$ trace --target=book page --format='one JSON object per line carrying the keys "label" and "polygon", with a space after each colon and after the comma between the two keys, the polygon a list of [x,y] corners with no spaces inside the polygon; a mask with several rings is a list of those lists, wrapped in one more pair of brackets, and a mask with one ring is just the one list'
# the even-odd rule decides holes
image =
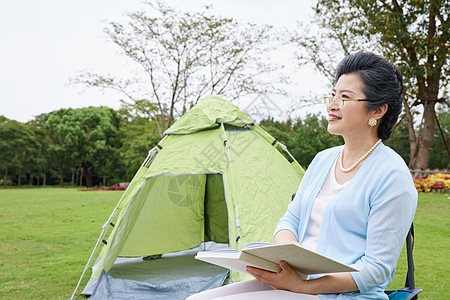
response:
{"label": "book page", "polygon": [[243,250],[254,248],[262,247],[266,246],[275,245],[272,243],[254,242],[250,242],[252,243],[248,243],[243,246],[242,249]]}
{"label": "book page", "polygon": [[268,271],[275,272],[279,272],[281,269],[279,264],[266,260],[244,252],[235,250],[218,250],[216,251],[201,251],[196,254],[195,259],[203,261],[227,268],[240,272],[247,273],[246,266],[251,266],[263,269]]}

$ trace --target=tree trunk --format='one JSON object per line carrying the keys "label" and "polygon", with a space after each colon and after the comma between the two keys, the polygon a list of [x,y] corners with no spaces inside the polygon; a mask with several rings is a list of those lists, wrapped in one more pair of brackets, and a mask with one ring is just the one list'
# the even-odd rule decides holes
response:
{"label": "tree trunk", "polygon": [[72,188],[74,186],[75,174],[75,169],[73,168],[71,168],[72,172],[71,184]]}
{"label": "tree trunk", "polygon": [[106,185],[106,176],[103,176],[103,187],[107,186]]}
{"label": "tree trunk", "polygon": [[91,167],[87,168],[85,173],[86,181],[86,187],[92,187],[92,180],[93,178],[92,173],[90,169],[90,168]]}
{"label": "tree trunk", "polygon": [[407,122],[408,128],[408,137],[410,145],[410,156],[413,160],[409,163],[411,167],[415,162],[414,151],[415,147],[414,147],[416,139],[414,127],[414,122],[412,114],[407,102],[405,98],[403,97],[402,102],[403,100],[403,104],[405,111],[405,117]]}
{"label": "tree trunk", "polygon": [[433,144],[434,139],[435,119],[435,109],[436,101],[429,101],[425,107],[424,112],[424,122],[423,126],[422,131],[419,138],[418,145],[418,149],[416,152],[416,159],[413,165],[413,169],[427,169]]}
{"label": "tree trunk", "polygon": [[81,169],[77,168],[75,174],[75,185],[78,186],[79,184],[79,174],[80,170]]}
{"label": "tree trunk", "polygon": [[20,188],[21,184],[21,173],[19,170],[18,175],[18,185]]}
{"label": "tree trunk", "polygon": [[47,185],[46,184],[46,172],[44,172],[43,177],[43,186]]}
{"label": "tree trunk", "polygon": [[84,168],[82,168],[84,167],[80,168],[80,176],[79,180],[80,179],[79,185],[81,188],[83,181],[83,177],[84,173],[83,175]]}
{"label": "tree trunk", "polygon": [[33,176],[31,172],[29,175],[29,185],[32,186],[33,182]]}
{"label": "tree trunk", "polygon": [[8,174],[8,170],[5,171],[4,180],[4,188],[7,188],[7,182]]}
{"label": "tree trunk", "polygon": [[63,167],[60,167],[59,169],[60,181],[60,185],[63,186],[64,184],[64,171]]}
{"label": "tree trunk", "polygon": [[87,171],[86,173],[86,177],[85,175],[86,179],[86,187],[92,187],[92,175],[90,175]]}

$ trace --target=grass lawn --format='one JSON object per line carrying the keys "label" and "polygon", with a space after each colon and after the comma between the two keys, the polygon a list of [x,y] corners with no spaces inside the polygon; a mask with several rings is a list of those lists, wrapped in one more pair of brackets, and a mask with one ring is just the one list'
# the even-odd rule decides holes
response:
{"label": "grass lawn", "polygon": [[[106,221],[123,192],[113,191],[80,192],[76,189],[64,188],[34,188],[30,189],[0,189],[0,298],[9,299],[67,299],[71,296],[101,230],[102,225]],[[419,204],[415,220],[415,244],[414,253],[416,269],[416,285],[424,290],[419,299],[449,299],[450,291],[447,267],[450,231],[449,227],[450,194],[428,194],[420,193]],[[393,289],[403,287],[406,273],[406,262],[404,250],[393,281],[389,288]],[[84,284],[90,275],[86,274]]]}
{"label": "grass lawn", "polygon": [[[446,193],[419,193],[419,199],[418,206],[414,222],[415,235],[414,246],[414,257],[416,286],[424,290],[419,295],[419,299],[440,300],[450,299],[450,279],[448,270],[450,242],[450,194]],[[403,287],[405,282],[407,266],[406,259],[406,250],[403,249],[402,254],[399,260],[396,273],[392,282],[388,289],[395,289]]]}
{"label": "grass lawn", "polygon": [[119,191],[111,191],[81,192],[76,189],[62,188],[34,188],[32,189],[0,189],[0,297],[11,299],[69,299],[73,292],[100,232],[102,226],[106,221],[123,192]]}

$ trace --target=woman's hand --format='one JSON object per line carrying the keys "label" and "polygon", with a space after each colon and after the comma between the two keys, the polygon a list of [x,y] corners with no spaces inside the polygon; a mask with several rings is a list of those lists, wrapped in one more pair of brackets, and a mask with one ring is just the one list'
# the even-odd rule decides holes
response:
{"label": "woman's hand", "polygon": [[350,273],[345,272],[341,273],[330,274],[319,278],[308,280],[303,280],[298,273],[291,268],[285,261],[280,261],[281,272],[275,273],[252,267],[247,266],[247,271],[257,279],[276,288],[298,293],[309,294],[313,295],[320,294],[349,292],[358,290],[358,288]]}
{"label": "woman's hand", "polygon": [[253,276],[260,281],[270,285],[278,289],[307,294],[314,294],[307,289],[308,285],[308,281],[302,279],[299,274],[290,267],[285,261],[281,261],[280,266],[282,270],[278,273],[267,271],[261,269],[248,266],[247,271]]}

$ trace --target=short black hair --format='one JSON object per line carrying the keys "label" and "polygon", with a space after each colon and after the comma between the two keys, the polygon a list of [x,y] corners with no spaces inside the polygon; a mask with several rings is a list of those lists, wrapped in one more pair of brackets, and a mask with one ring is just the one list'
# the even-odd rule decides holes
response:
{"label": "short black hair", "polygon": [[359,75],[364,85],[363,92],[369,101],[365,102],[369,112],[385,104],[388,104],[388,110],[382,118],[378,131],[378,136],[383,141],[387,140],[391,135],[393,128],[397,121],[402,108],[402,97],[403,87],[402,76],[399,70],[392,64],[380,56],[369,52],[358,52],[344,58],[339,64],[336,72],[335,83],[344,74],[353,73]]}

